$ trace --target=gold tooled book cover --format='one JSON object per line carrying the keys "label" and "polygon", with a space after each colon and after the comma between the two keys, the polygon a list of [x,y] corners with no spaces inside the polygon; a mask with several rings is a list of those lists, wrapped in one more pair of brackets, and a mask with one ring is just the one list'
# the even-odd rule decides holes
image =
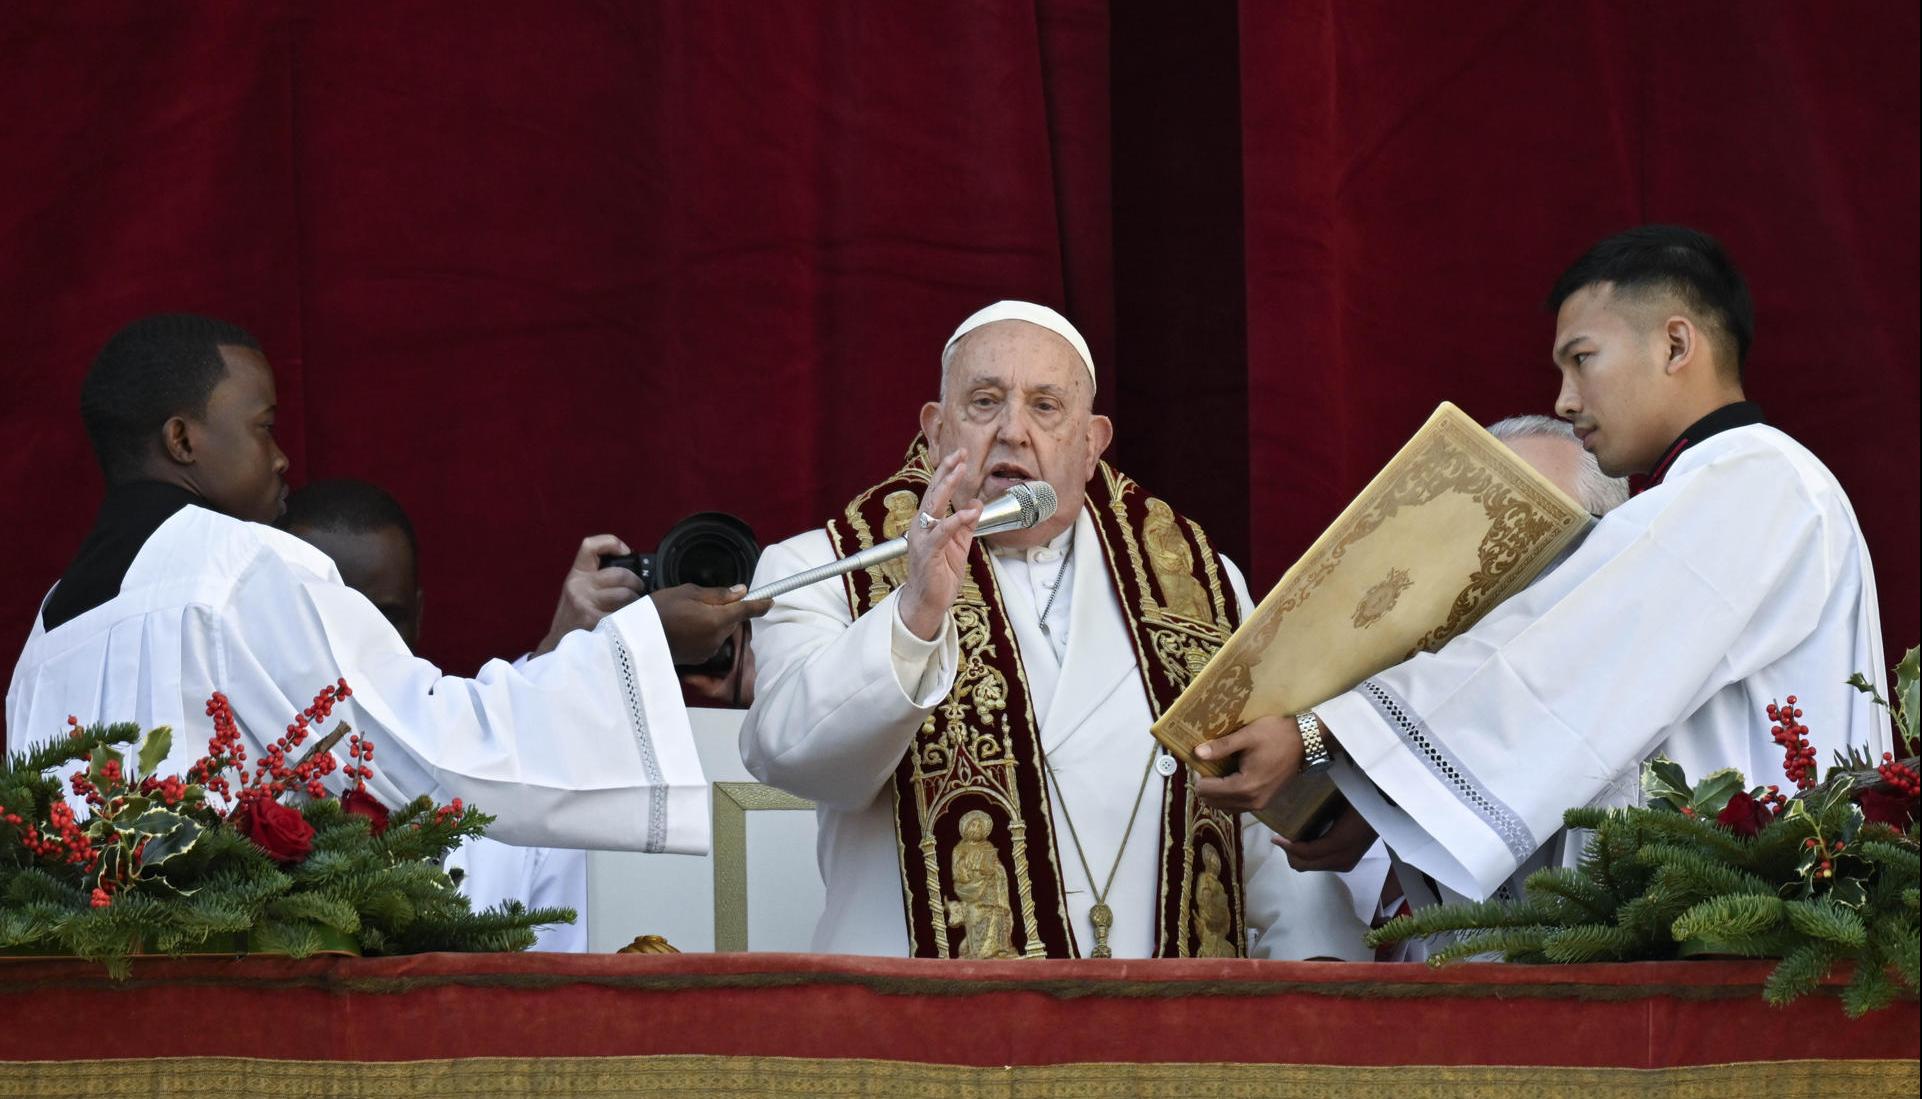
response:
{"label": "gold tooled book cover", "polygon": [[[1222,774],[1219,764],[1195,760],[1191,748],[1264,716],[1302,712],[1419,652],[1436,650],[1540,574],[1593,520],[1583,509],[1453,404],[1445,402],[1290,569],[1153,728],[1154,736],[1201,774]],[[1291,808],[1272,807],[1257,816],[1284,835],[1299,836],[1309,824],[1298,793]],[[1316,783],[1331,794],[1325,774]]]}

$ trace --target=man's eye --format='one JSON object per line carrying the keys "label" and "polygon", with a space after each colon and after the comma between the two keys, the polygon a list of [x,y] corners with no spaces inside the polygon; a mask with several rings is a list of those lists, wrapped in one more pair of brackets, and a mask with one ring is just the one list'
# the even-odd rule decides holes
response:
{"label": "man's eye", "polygon": [[1592,353],[1588,352],[1579,352],[1572,355],[1572,360],[1577,367],[1585,365],[1587,358],[1591,357]]}

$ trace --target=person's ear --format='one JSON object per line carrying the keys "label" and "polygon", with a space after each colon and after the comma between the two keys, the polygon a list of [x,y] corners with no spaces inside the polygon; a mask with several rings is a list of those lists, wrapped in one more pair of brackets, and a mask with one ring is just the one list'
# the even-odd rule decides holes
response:
{"label": "person's ear", "polygon": [[940,443],[940,433],[943,426],[942,405],[936,402],[927,402],[921,407],[919,419],[921,431],[936,462],[943,453]]}
{"label": "person's ear", "polygon": [[1663,331],[1665,356],[1664,369],[1667,374],[1674,375],[1686,368],[1695,358],[1701,335],[1694,324],[1687,318],[1679,315],[1670,317],[1665,323]]}
{"label": "person's ear", "polygon": [[1094,415],[1090,417],[1088,432],[1088,456],[1085,477],[1092,479],[1100,460],[1113,439],[1114,429],[1111,419],[1104,415]]}
{"label": "person's ear", "polygon": [[191,465],[196,461],[191,428],[186,418],[181,416],[172,416],[161,425],[161,439],[163,450],[170,461],[182,465]]}

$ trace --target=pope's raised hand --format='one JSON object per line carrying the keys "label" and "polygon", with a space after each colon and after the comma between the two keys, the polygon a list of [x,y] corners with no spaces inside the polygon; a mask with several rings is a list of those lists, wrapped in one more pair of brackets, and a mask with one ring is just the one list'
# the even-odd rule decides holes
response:
{"label": "pope's raised hand", "polygon": [[983,504],[973,499],[950,515],[951,500],[964,472],[966,449],[949,454],[936,468],[917,515],[905,533],[909,549],[907,578],[900,591],[899,614],[904,625],[916,636],[928,641],[938,636],[967,570],[967,559]]}

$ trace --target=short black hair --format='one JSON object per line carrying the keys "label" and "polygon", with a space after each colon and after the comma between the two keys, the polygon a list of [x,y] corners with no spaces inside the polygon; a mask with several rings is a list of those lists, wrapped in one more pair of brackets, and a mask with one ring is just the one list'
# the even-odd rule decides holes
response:
{"label": "short black hair", "polygon": [[418,546],[414,529],[406,512],[389,493],[367,482],[350,479],[332,479],[313,482],[288,496],[285,512],[277,525],[286,530],[303,527],[315,530],[365,533],[395,528],[403,533],[417,560]]}
{"label": "short black hair", "polygon": [[1556,312],[1568,298],[1586,287],[1607,283],[1626,293],[1664,291],[1676,295],[1731,344],[1736,375],[1740,380],[1754,334],[1754,306],[1743,277],[1715,238],[1694,229],[1671,225],[1645,225],[1611,236],[1592,247],[1560,276],[1546,301],[1549,312]]}
{"label": "short black hair", "polygon": [[83,423],[107,482],[111,485],[139,477],[142,459],[153,433],[176,415],[204,416],[210,395],[227,373],[219,348],[229,346],[260,350],[256,339],[239,326],[213,318],[188,314],[157,314],[138,319],[113,334],[95,358],[82,384],[80,406]]}

